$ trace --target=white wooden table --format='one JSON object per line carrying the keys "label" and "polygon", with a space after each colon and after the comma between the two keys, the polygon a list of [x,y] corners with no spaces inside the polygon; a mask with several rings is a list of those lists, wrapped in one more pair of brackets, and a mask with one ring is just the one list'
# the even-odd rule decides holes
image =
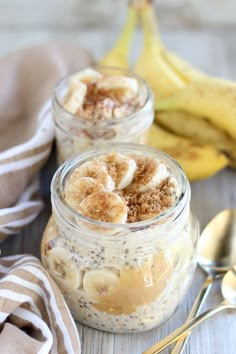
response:
{"label": "white wooden table", "polygon": [[[163,36],[168,47],[176,51],[190,61],[211,74],[222,76],[236,80],[236,57],[235,34],[233,30],[215,30],[211,32],[206,30],[190,31],[173,29],[164,31]],[[191,287],[187,295],[173,316],[159,328],[142,334],[129,334],[125,335],[105,333],[78,324],[83,354],[140,354],[144,350],[164,337],[183,323],[187,315],[199,288],[205,276],[198,270]],[[78,33],[73,30],[36,30],[26,31],[4,30],[0,28],[0,50],[2,54],[22,47],[52,39],[65,38],[63,39],[79,42],[86,47],[92,49],[97,57],[101,56],[112,44],[116,36],[113,32],[87,31]],[[208,180],[192,183],[192,206],[198,217],[202,228],[218,212],[222,209],[232,207],[236,208],[236,171],[230,170],[225,170]],[[236,354],[236,313],[224,313],[212,318],[194,330],[186,348],[186,353],[193,354]],[[13,236],[1,244],[2,256],[19,253],[29,253],[39,256],[39,246],[43,230],[50,213],[49,184],[54,168],[53,158],[51,159],[42,174],[42,192],[46,205],[44,211],[32,225],[20,235]],[[221,301],[220,286],[219,282],[214,287],[209,299],[204,308],[206,308]],[[139,46],[134,47],[133,56],[137,55]],[[164,352],[170,353],[170,348]]]}

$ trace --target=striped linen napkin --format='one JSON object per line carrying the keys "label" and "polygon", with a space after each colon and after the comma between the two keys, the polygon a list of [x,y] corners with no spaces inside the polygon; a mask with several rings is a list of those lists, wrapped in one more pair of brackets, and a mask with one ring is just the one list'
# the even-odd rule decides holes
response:
{"label": "striped linen napkin", "polygon": [[44,269],[38,259],[29,255],[18,255],[0,259],[0,352],[3,354],[58,354],[80,354],[81,350],[79,336],[74,322],[71,316],[67,306],[57,286]]}
{"label": "striped linen napkin", "polygon": [[0,240],[5,238],[9,235],[19,231],[30,223],[38,214],[43,206],[42,202],[38,194],[39,187],[36,177],[38,172],[45,163],[50,153],[54,135],[54,127],[51,114],[49,98],[57,81],[68,72],[92,65],[92,58],[90,53],[75,44],[56,42],[52,42],[26,49],[8,55],[0,59],[0,74],[2,86],[0,93]]}

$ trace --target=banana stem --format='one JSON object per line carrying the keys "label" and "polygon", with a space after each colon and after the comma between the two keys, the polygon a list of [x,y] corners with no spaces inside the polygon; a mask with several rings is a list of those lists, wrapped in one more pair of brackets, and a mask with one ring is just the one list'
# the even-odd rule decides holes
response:
{"label": "banana stem", "polygon": [[128,12],[126,22],[118,40],[116,46],[116,48],[122,52],[123,53],[128,53],[129,48],[132,35],[136,26],[137,18],[137,14],[135,10],[132,6],[129,6],[128,8]]}
{"label": "banana stem", "polygon": [[157,48],[160,52],[163,47],[163,45],[161,42],[159,34],[159,29],[154,9],[152,5],[148,4],[146,7],[141,10],[141,14],[144,33],[144,47],[147,48]]}

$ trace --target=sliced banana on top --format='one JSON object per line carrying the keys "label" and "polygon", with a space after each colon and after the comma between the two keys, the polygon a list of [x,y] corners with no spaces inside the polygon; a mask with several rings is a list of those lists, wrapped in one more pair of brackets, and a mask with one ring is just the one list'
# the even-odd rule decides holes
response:
{"label": "sliced banana on top", "polygon": [[95,300],[100,297],[98,296],[108,295],[112,293],[112,287],[119,281],[119,277],[118,273],[111,269],[107,268],[99,268],[97,269],[92,269],[85,272],[83,279],[83,288],[90,298]]}
{"label": "sliced banana on top", "polygon": [[77,82],[81,81],[85,83],[89,83],[96,82],[100,79],[101,79],[103,75],[97,71],[91,68],[87,68],[87,69],[81,71],[74,75],[72,79],[73,82]]}
{"label": "sliced banana on top", "polygon": [[151,157],[145,156],[146,157],[139,156],[136,161],[138,168],[135,174],[133,182],[127,187],[129,190],[141,192],[146,192],[153,188],[157,186],[169,176],[169,172],[166,166],[162,163]]}
{"label": "sliced banana on top", "polygon": [[102,184],[106,189],[108,191],[113,191],[115,187],[115,183],[110,175],[107,173],[106,164],[101,161],[97,160],[91,160],[93,161],[88,161],[84,163],[80,166],[75,169],[71,175],[69,179],[68,183],[73,183],[77,180],[83,177],[90,177],[96,180]]}
{"label": "sliced banana on top", "polygon": [[58,285],[62,290],[67,291],[77,289],[82,285],[83,272],[78,270],[77,266],[72,259],[70,253],[62,247],[56,247],[48,252],[47,257],[47,266],[51,276],[52,276]]}
{"label": "sliced banana on top", "polygon": [[111,91],[117,90],[118,91],[122,91],[123,95],[125,99],[129,99],[137,95],[139,89],[137,80],[133,78],[124,76],[105,76],[100,79],[97,83],[97,88],[98,90]]}
{"label": "sliced banana on top", "polygon": [[126,204],[121,198],[121,197],[114,193],[105,191],[96,192],[91,194],[86,198],[82,201],[77,210],[83,215],[87,217],[95,220],[104,222],[121,224],[125,224],[127,219],[127,212],[128,212]]}
{"label": "sliced banana on top", "polygon": [[116,118],[122,118],[131,114],[134,113],[135,110],[133,106],[123,105],[119,107],[115,107],[113,110],[113,116]]}
{"label": "sliced banana on top", "polygon": [[71,113],[74,114],[83,106],[83,104],[87,91],[87,87],[84,83],[80,82],[76,82],[72,81],[69,87],[69,91],[66,96],[64,100],[64,105],[63,105],[66,110]]}
{"label": "sliced banana on top", "polygon": [[89,177],[81,177],[83,178],[75,179],[71,182],[66,184],[64,194],[65,192],[65,199],[70,206],[75,209],[77,209],[82,200],[84,199],[92,193],[99,191],[104,191],[105,189],[104,185],[97,180],[93,178]]}
{"label": "sliced banana on top", "polygon": [[115,182],[115,185],[116,189],[121,190],[127,187],[132,181],[134,177],[135,173],[137,169],[137,165],[134,159],[116,152],[113,152],[109,154],[101,157],[101,160],[105,162],[107,166],[108,173],[110,174],[112,178]]}

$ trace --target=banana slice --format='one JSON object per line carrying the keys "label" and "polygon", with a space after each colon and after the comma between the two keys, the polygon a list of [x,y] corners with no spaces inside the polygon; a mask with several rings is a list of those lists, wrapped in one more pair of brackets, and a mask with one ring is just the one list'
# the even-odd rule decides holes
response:
{"label": "banana slice", "polygon": [[95,300],[99,298],[99,296],[108,295],[112,293],[112,289],[115,284],[119,281],[119,275],[114,271],[108,268],[99,268],[97,269],[92,269],[85,272],[83,279],[83,287],[85,291],[89,296],[90,298]]}
{"label": "banana slice", "polygon": [[99,90],[112,91],[116,90],[118,91],[122,91],[122,96],[123,98],[128,99],[132,98],[137,95],[138,91],[138,83],[136,79],[130,77],[120,76],[108,76],[101,78],[97,83],[97,89]]}
{"label": "banana slice", "polygon": [[161,162],[159,162],[153,158],[147,156],[143,157],[140,156],[136,158],[136,162],[138,167],[134,177],[133,181],[127,188],[128,190],[142,192],[146,192],[151,189],[157,186],[169,176],[169,173],[166,166]]}
{"label": "banana slice", "polygon": [[47,259],[47,266],[51,276],[53,277],[55,281],[62,290],[66,291],[78,289],[82,283],[83,272],[79,271],[72,259],[68,251],[67,251],[62,247],[56,247],[48,252]]}
{"label": "banana slice", "polygon": [[114,108],[113,111],[113,116],[116,118],[122,118],[131,114],[134,113],[135,109],[133,106],[126,105],[122,105],[122,106]]}
{"label": "banana slice", "polygon": [[65,199],[70,206],[75,209],[77,209],[82,200],[84,199],[91,194],[98,191],[105,191],[105,189],[104,185],[97,180],[93,178],[89,177],[83,177],[78,179],[74,179],[72,183],[67,183],[65,187]]}
{"label": "banana slice", "polygon": [[93,161],[88,161],[84,163],[80,166],[76,168],[70,177],[68,183],[76,183],[73,181],[75,181],[83,177],[90,177],[96,180],[102,184],[106,189],[108,191],[113,191],[115,187],[115,183],[112,178],[108,173],[107,171],[106,164],[101,161],[97,160],[91,160]]}
{"label": "banana slice", "polygon": [[116,152],[114,152],[102,157],[100,159],[106,163],[107,169],[109,174],[115,182],[115,185],[116,189],[121,190],[127,187],[132,181],[134,177],[134,175],[137,169],[137,165],[134,159]]}
{"label": "banana slice", "polygon": [[97,71],[91,68],[87,68],[87,69],[81,71],[74,75],[72,79],[73,82],[77,82],[81,81],[84,83],[89,83],[96,82],[100,79],[101,79],[103,75]]}
{"label": "banana slice", "polygon": [[80,82],[76,82],[72,81],[69,87],[69,90],[65,98],[64,103],[64,108],[69,112],[73,114],[75,114],[79,108],[80,109],[83,105],[83,104],[87,91],[87,87],[84,83]]}
{"label": "banana slice", "polygon": [[96,192],[91,194],[86,198],[82,201],[77,210],[83,215],[87,217],[95,220],[104,222],[121,224],[125,224],[127,219],[127,212],[128,212],[126,204],[121,198],[121,197],[114,193],[105,191]]}

